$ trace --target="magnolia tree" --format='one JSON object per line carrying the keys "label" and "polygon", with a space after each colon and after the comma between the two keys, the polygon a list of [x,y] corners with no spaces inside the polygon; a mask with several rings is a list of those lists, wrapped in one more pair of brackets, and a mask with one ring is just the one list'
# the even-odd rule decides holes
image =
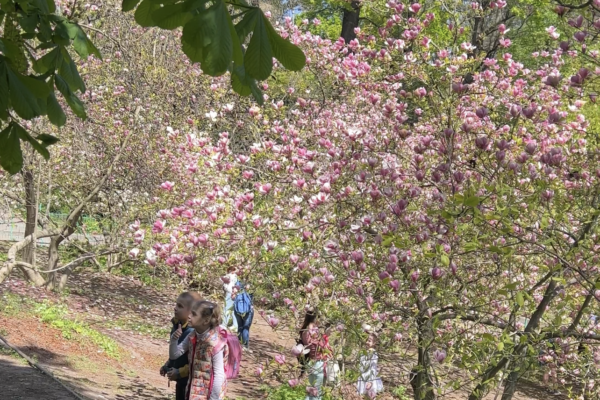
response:
{"label": "magnolia tree", "polygon": [[[87,76],[88,91],[82,97],[89,117],[87,121],[70,118],[60,134],[42,120],[23,125],[28,131],[49,133],[62,139],[54,145],[55,157],[45,161],[28,146],[23,146],[25,166],[21,174],[12,176],[0,170],[1,195],[8,199],[10,209],[28,222],[25,237],[10,249],[7,261],[0,266],[0,282],[16,267],[22,269],[26,277],[37,285],[61,289],[74,269],[87,260],[100,266],[101,257],[107,259],[105,267],[109,270],[132,260],[125,255],[131,248],[124,233],[129,225],[137,219],[146,222],[153,216],[152,203],[160,190],[159,184],[174,175],[158,155],[168,137],[163,124],[168,123],[191,125],[211,122],[202,110],[210,107],[211,94],[199,95],[210,83],[197,65],[191,65],[179,48],[179,33],[166,33],[153,29],[139,29],[133,19],[112,8],[96,7],[86,13],[100,21],[95,29],[102,33],[96,41],[105,58],[101,60],[92,57],[76,66]],[[50,237],[48,258],[36,261],[32,250],[35,239]],[[89,234],[102,237],[99,245],[67,242],[76,231]],[[62,243],[70,243],[82,253],[74,260],[61,260],[58,251]],[[84,223],[83,216],[93,217],[97,223],[93,232]],[[57,211],[67,215],[65,220],[55,221],[49,213]],[[104,33],[105,26],[113,27],[108,33]],[[138,235],[133,241],[141,241],[144,237]]]}
{"label": "magnolia tree", "polygon": [[[475,47],[456,31],[450,43],[433,43],[427,29],[436,16],[422,11],[420,5],[389,2],[390,18],[377,37],[360,35],[346,46],[342,41],[332,42],[299,30],[289,22],[278,30],[305,50],[309,70],[303,82],[292,83],[283,94],[281,82],[272,89],[264,85],[267,108],[250,107],[246,115],[233,114],[224,89],[228,81],[215,79],[213,89],[224,104],[209,117],[226,129],[216,138],[182,126],[171,128],[160,157],[174,173],[174,180],[163,181],[154,225],[133,224],[133,230],[144,234],[148,247],[131,251],[134,257],[145,253],[145,263],[166,265],[180,275],[219,276],[230,266],[242,267],[264,310],[260,312],[273,328],[295,323],[309,304],[320,309],[347,361],[354,355],[351,344],[360,343],[363,323],[377,330],[382,354],[399,347],[405,350],[396,358],[417,399],[431,399],[459,390],[467,390],[469,399],[476,400],[504,381],[503,400],[511,399],[522,372],[538,365],[540,353],[552,376],[576,396],[594,397],[600,351],[595,342],[600,338],[594,314],[600,294],[597,269],[600,164],[597,147],[589,145],[585,88],[597,78],[577,52],[557,48],[536,53],[540,67],[532,71],[511,56],[504,25],[497,27],[504,52],[496,60],[468,57]],[[238,133],[257,131],[262,135],[247,151],[231,151],[230,142]],[[291,385],[299,384],[294,370],[281,354],[274,361]],[[578,63],[583,65],[574,75],[560,78]],[[483,71],[472,71],[480,61],[485,67]],[[471,84],[464,83],[466,74],[473,73]]]}

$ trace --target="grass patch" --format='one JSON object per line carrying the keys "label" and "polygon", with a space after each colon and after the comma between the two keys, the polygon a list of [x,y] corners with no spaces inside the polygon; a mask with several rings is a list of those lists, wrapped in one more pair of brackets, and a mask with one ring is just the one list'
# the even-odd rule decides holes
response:
{"label": "grass patch", "polygon": [[118,344],[112,339],[98,331],[93,329],[83,322],[71,319],[67,317],[68,311],[67,306],[63,304],[54,304],[48,301],[41,302],[35,302],[11,293],[4,293],[0,305],[0,313],[8,316],[31,315],[37,317],[43,322],[61,331],[63,337],[69,340],[85,340],[92,343],[97,346],[110,357],[116,359],[120,359],[120,350]]}
{"label": "grass patch", "polygon": [[396,399],[403,400],[410,400],[407,389],[405,386],[401,385],[392,389],[392,393]]}
{"label": "grass patch", "polygon": [[8,356],[14,359],[23,365],[28,365],[28,362],[23,358],[15,351],[12,349],[8,347],[6,347],[2,344],[0,344],[0,355],[3,355]]}
{"label": "grass patch", "polygon": [[69,340],[85,339],[86,341],[90,341],[97,346],[110,357],[118,360],[120,357],[119,346],[114,340],[103,334],[91,328],[86,324],[80,321],[69,319],[67,316],[67,307],[63,304],[53,304],[46,302],[34,304],[33,310],[38,317],[45,323],[61,331],[63,337]]}
{"label": "grass patch", "polygon": [[29,301],[19,296],[12,293],[4,293],[2,296],[2,300],[0,303],[0,313],[4,314],[8,316],[14,316],[18,314],[23,313],[29,306]]}
{"label": "grass patch", "polygon": [[[292,387],[286,383],[274,388],[266,385],[261,387],[261,391],[262,390],[269,395],[265,398],[268,400],[304,400],[307,394],[306,391],[306,384],[299,383],[296,387]],[[334,397],[331,395],[330,388],[324,387],[322,389],[323,394],[321,398],[324,400],[334,400]]]}

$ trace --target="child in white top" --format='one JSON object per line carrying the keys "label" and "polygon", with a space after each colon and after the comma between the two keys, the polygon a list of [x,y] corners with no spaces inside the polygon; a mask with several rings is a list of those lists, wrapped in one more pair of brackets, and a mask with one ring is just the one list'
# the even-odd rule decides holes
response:
{"label": "child in white top", "polygon": [[359,369],[360,375],[356,385],[358,393],[362,396],[366,394],[371,398],[375,397],[377,393],[384,392],[383,384],[381,378],[379,377],[378,364],[378,356],[375,349],[376,336],[371,332],[366,343],[368,349],[366,353],[361,356],[359,364]]}
{"label": "child in white top", "polygon": [[223,319],[222,324],[229,329],[230,321],[232,325],[231,331],[237,333],[238,331],[238,326],[237,321],[234,314],[234,298],[233,294],[235,286],[238,284],[238,279],[235,267],[230,267],[228,270],[228,274],[224,276],[224,282],[223,287],[225,295],[225,305],[223,315]]}

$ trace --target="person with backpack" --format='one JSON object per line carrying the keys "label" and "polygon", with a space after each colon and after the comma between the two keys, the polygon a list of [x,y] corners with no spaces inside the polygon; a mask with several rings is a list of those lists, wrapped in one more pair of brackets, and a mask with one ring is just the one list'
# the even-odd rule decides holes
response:
{"label": "person with backpack", "polygon": [[220,327],[221,317],[221,308],[217,304],[204,300],[193,302],[190,317],[190,323],[195,332],[187,337],[182,343],[178,342],[178,330],[174,333],[170,341],[169,354],[170,358],[177,358],[187,352],[190,371],[185,400],[220,400],[225,399],[228,379],[234,378],[238,375],[241,361],[241,348],[236,336]]}
{"label": "person with backpack", "polygon": [[249,332],[252,322],[253,322],[254,310],[252,302],[252,295],[248,294],[243,283],[238,280],[239,292],[235,295],[234,304],[234,313],[237,320],[238,332],[238,338],[245,350],[249,350]]}
{"label": "person with backpack", "polygon": [[310,310],[306,312],[304,321],[300,331],[301,344],[310,351],[306,355],[307,360],[304,365],[304,370],[308,372],[309,384],[305,400],[321,400],[322,396],[322,388],[324,381],[327,364],[327,360],[331,358],[331,350],[327,335],[320,333],[317,320],[317,314],[316,310]]}

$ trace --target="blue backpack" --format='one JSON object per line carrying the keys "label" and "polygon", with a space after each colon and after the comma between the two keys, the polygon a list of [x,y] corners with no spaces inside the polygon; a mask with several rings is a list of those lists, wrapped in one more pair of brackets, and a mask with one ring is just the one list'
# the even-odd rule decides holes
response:
{"label": "blue backpack", "polygon": [[234,311],[239,315],[243,316],[251,311],[252,307],[252,302],[251,298],[245,290],[241,290],[236,296],[234,302]]}

